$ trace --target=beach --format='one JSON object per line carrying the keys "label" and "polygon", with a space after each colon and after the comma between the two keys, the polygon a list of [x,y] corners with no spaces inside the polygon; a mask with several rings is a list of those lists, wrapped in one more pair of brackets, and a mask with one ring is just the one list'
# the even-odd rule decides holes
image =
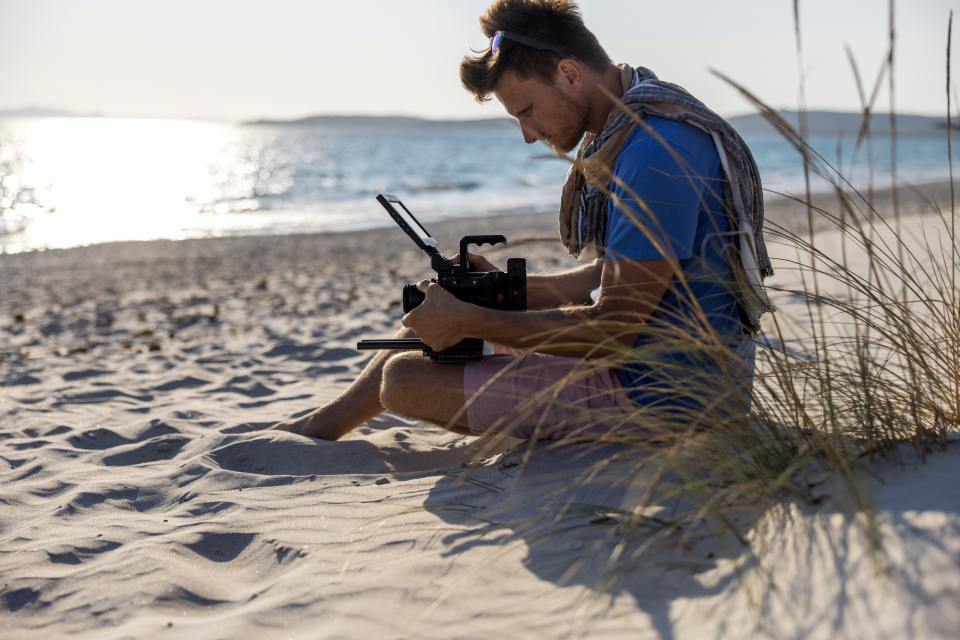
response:
{"label": "beach", "polygon": [[[617,543],[603,505],[616,509],[643,488],[614,477],[607,492],[566,482],[604,457],[624,454],[614,446],[533,448],[518,439],[488,445],[386,412],[335,444],[263,429],[278,420],[313,409],[341,393],[371,355],[355,350],[357,340],[391,336],[400,323],[400,287],[430,276],[428,260],[399,229],[393,227],[338,233],[113,243],[0,256],[0,633],[5,638],[87,637],[92,638],[477,638],[481,637],[780,638],[954,638],[960,621],[960,440],[917,461],[905,446],[901,461],[879,458],[862,481],[873,493],[888,558],[886,567],[875,565],[856,519],[847,519],[829,499],[818,505],[785,502],[765,512],[738,515],[747,544],[675,530],[657,539],[659,558],[598,594],[589,590],[604,573],[601,561],[575,562]],[[555,212],[438,221],[428,225],[446,255],[454,255],[461,235],[503,233],[511,245],[482,251],[496,264],[523,255],[533,273],[575,266],[558,242]],[[908,228],[937,219],[932,202],[950,209],[949,183],[900,190],[897,204]],[[575,534],[552,536],[506,525],[517,517],[536,517],[538,505],[558,502],[592,507],[565,512],[563,523],[580,522]],[[806,206],[772,198],[767,204],[768,223],[801,234],[806,228]],[[876,190],[875,207],[892,221],[893,193]],[[776,573],[776,589],[760,589],[750,580],[763,573]],[[830,224],[820,221],[817,232],[828,238]]]}

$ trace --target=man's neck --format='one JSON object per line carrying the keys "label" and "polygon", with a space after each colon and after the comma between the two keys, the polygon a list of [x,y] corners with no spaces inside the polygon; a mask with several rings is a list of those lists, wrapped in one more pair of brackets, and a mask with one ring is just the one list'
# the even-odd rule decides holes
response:
{"label": "man's neck", "polygon": [[611,101],[610,94],[619,100],[624,94],[621,78],[621,69],[611,63],[603,73],[593,76],[593,81],[590,93],[589,106],[589,124],[587,131],[594,134],[600,134],[615,104]]}

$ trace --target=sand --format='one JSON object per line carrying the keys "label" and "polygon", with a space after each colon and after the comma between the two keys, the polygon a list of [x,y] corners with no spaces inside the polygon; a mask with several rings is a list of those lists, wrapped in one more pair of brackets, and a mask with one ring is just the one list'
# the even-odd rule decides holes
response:
{"label": "sand", "polygon": [[[730,547],[723,540],[674,532],[659,540],[665,565],[646,566],[593,599],[589,590],[604,568],[593,561],[566,575],[577,558],[613,547],[616,519],[604,514],[644,488],[642,479],[579,490],[570,479],[593,462],[624,451],[571,445],[531,450],[516,439],[484,451],[485,443],[387,413],[334,444],[261,429],[274,421],[315,407],[342,391],[370,355],[354,350],[357,339],[390,336],[400,317],[400,286],[428,275],[426,260],[393,228],[355,233],[114,244],[0,257],[0,634],[4,639],[73,636],[96,638],[554,638],[797,638],[956,637],[960,617],[960,441],[916,465],[904,447],[905,467],[882,459],[862,481],[873,488],[888,556],[888,573],[878,576],[856,521],[847,520],[829,499],[817,507],[784,502],[765,514],[741,517],[749,545]],[[465,233],[504,233],[509,239],[555,237],[555,217],[548,213],[430,224],[448,256]],[[533,270],[553,270],[571,263],[553,242],[487,251],[494,261],[524,254]],[[560,502],[574,505],[548,531],[570,525],[572,533],[546,536],[539,526],[510,524]],[[770,203],[768,216],[785,224],[799,224],[793,205]],[[923,200],[907,201],[908,213],[923,213]],[[775,589],[762,587],[764,571],[775,576]],[[480,454],[484,460],[468,475],[467,466]],[[943,184],[926,191],[943,195]]]}

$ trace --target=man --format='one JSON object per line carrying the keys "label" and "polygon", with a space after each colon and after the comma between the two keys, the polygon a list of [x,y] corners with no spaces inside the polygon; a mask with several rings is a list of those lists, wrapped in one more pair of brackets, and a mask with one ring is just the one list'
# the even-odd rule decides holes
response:
{"label": "man", "polygon": [[[497,311],[462,302],[436,284],[423,280],[424,302],[404,317],[398,337],[416,336],[437,351],[470,337],[508,347],[503,353],[465,364],[435,363],[417,353],[378,353],[343,395],[308,415],[273,427],[333,441],[386,409],[467,435],[502,433],[524,438],[610,438],[711,425],[744,412],[748,406],[754,347],[747,334],[757,331],[759,316],[768,309],[759,284],[771,273],[761,235],[762,203],[755,163],[742,140],[730,126],[678,86],[658,81],[650,70],[613,64],[570,0],[497,0],[480,20],[491,47],[461,63],[461,83],[482,103],[493,94],[519,123],[526,143],[543,140],[561,154],[571,152],[584,140],[563,191],[560,221],[561,241],[585,264],[564,273],[528,277],[528,313]],[[469,256],[478,271],[496,268],[482,256]]]}

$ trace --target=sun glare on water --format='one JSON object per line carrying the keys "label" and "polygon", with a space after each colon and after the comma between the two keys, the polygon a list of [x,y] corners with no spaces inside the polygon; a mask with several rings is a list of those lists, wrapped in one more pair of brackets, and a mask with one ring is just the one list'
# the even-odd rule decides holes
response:
{"label": "sun glare on water", "polygon": [[28,158],[43,160],[32,164],[30,181],[37,186],[51,186],[43,204],[53,211],[38,215],[23,237],[15,239],[25,246],[66,247],[114,240],[181,239],[188,236],[186,229],[202,229],[205,220],[192,200],[210,188],[206,168],[222,147],[227,128],[218,124],[163,120],[90,118],[86,119],[50,119],[26,121],[11,126],[20,141]]}
{"label": "sun glare on water", "polygon": [[252,127],[234,124],[176,120],[94,118],[0,120],[0,151],[20,157],[11,180],[35,190],[40,208],[25,202],[0,202],[0,211],[11,218],[0,225],[0,253],[67,247],[122,240],[179,239],[241,234],[310,233],[369,228],[391,224],[374,198],[381,190],[407,197],[425,221],[448,217],[549,209],[566,170],[562,163],[531,159],[533,153],[513,131],[475,134],[341,131],[324,128]]}

